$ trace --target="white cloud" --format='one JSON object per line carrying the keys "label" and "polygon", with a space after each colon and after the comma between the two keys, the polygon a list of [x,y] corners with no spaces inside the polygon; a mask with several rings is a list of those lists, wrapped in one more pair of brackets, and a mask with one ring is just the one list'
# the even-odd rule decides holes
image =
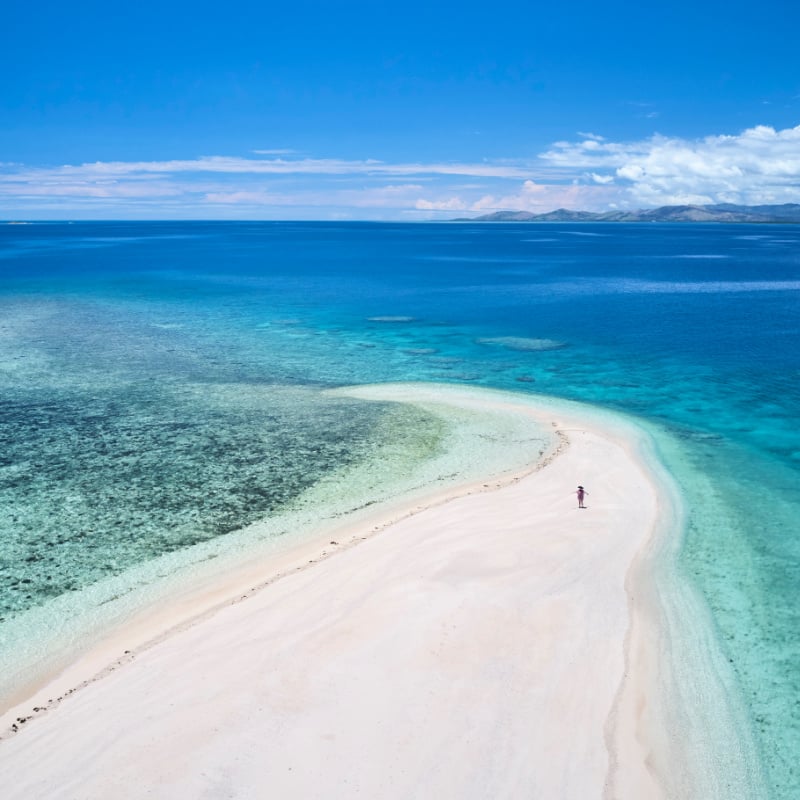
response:
{"label": "white cloud", "polygon": [[210,203],[214,204],[219,203],[236,205],[240,204],[253,205],[269,205],[276,204],[277,198],[273,195],[264,191],[230,191],[228,192],[210,192],[205,195],[205,200]]}
{"label": "white cloud", "polygon": [[0,197],[10,197],[22,199],[54,197],[59,198],[102,198],[106,199],[123,198],[154,198],[175,197],[184,194],[183,187],[164,181],[134,181],[130,182],[102,181],[97,182],[68,180],[61,182],[48,182],[4,183],[0,180]]}
{"label": "white cloud", "polygon": [[[125,201],[135,202],[136,214],[149,204],[154,216],[170,197],[174,205],[183,205],[189,214],[202,212],[203,207],[270,215],[282,208],[306,209],[313,216],[313,209],[324,209],[326,213],[344,209],[385,210],[386,217],[417,210],[416,201],[427,185],[439,187],[434,191],[456,193],[455,186],[475,177],[492,186],[531,175],[532,169],[521,161],[449,162],[383,162],[371,159],[258,158],[209,156],[188,160],[126,162],[114,161],[31,168],[18,165],[0,166],[0,202],[16,216],[26,209],[61,207],[65,210],[104,202],[110,214],[124,213]],[[431,203],[447,202],[434,196]]]}
{"label": "white cloud", "polygon": [[528,179],[513,194],[485,194],[476,199],[470,199],[460,195],[435,198],[421,198],[416,201],[416,208],[421,210],[444,211],[467,211],[484,213],[501,210],[527,211],[535,213],[542,213],[558,208],[598,209],[607,207],[611,196],[607,188],[574,183],[568,185],[554,184],[541,184]]}
{"label": "white cloud", "polygon": [[406,194],[410,192],[418,191],[423,189],[422,184],[401,184],[399,185],[389,185],[381,187],[376,190],[390,195],[395,194]]}
{"label": "white cloud", "polygon": [[540,184],[527,179],[516,193],[502,196],[485,195],[470,206],[471,210],[479,211],[500,210],[521,210],[537,213],[547,212],[558,208],[583,209],[596,209],[606,207],[608,200],[608,190],[604,187],[573,183],[568,185],[558,184]]}
{"label": "white cloud", "polygon": [[454,211],[526,210],[540,213],[557,208],[599,210],[672,204],[724,202],[753,203],[800,202],[800,127],[780,130],[758,125],[735,135],[711,136],[695,140],[657,135],[638,141],[611,141],[596,133],[580,132],[578,140],[557,142],[539,157],[535,166],[524,160],[395,162],[361,159],[293,157],[289,151],[259,151],[264,157],[215,156],[161,161],[111,161],[47,167],[0,163],[0,209],[17,217],[26,210],[84,208],[105,209],[111,215],[129,208],[158,215],[160,209],[183,209],[188,214],[246,214],[268,216],[301,212],[311,217],[340,213],[387,218],[409,215],[432,217]]}
{"label": "white cloud", "polygon": [[415,204],[415,208],[419,210],[432,211],[457,211],[470,210],[470,205],[459,197],[452,197],[440,200],[429,200],[422,198],[416,200]]}
{"label": "white cloud", "polygon": [[767,126],[755,126],[735,135],[709,136],[695,141],[657,135],[638,142],[613,142],[590,139],[578,142],[559,142],[541,156],[545,162],[563,168],[605,170],[590,173],[594,181],[616,177],[627,185],[631,199],[640,204],[736,202],[750,204],[800,201],[800,126],[779,131]]}
{"label": "white cloud", "polygon": [[425,187],[420,184],[403,184],[357,189],[333,189],[326,191],[311,189],[298,189],[292,192],[273,192],[265,190],[240,190],[234,191],[224,190],[208,191],[203,198],[207,203],[248,206],[288,206],[317,207],[332,206],[356,208],[388,208],[399,205],[412,206],[416,194]]}
{"label": "white cloud", "polygon": [[70,179],[100,180],[112,177],[129,179],[148,174],[171,175],[178,173],[206,173],[268,175],[383,175],[396,176],[419,175],[451,175],[504,178],[527,178],[533,173],[533,168],[522,163],[494,162],[472,163],[387,163],[373,159],[355,160],[329,159],[287,159],[283,158],[261,159],[221,156],[204,156],[196,159],[182,160],[134,162],[97,162],[46,168],[24,169],[0,173],[0,182],[52,182]]}

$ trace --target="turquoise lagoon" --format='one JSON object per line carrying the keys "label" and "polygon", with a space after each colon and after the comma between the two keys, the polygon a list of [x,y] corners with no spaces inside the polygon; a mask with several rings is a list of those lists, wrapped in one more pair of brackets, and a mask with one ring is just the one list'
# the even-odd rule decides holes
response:
{"label": "turquoise lagoon", "polygon": [[[240,531],[265,522],[261,539],[278,540],[310,503],[329,502],[332,515],[419,487],[420,481],[460,479],[482,465],[438,462],[451,448],[452,425],[424,408],[361,401],[325,391],[339,386],[390,381],[432,381],[542,394],[583,401],[638,417],[654,430],[662,459],[676,479],[688,510],[677,566],[701,600],[766,774],[765,798],[800,797],[796,756],[800,751],[800,489],[797,481],[800,464],[800,229],[792,226],[614,224],[104,223],[0,225],[0,660],[9,665],[54,612],[100,603],[97,586],[121,595],[188,557],[210,558],[230,544],[254,546]],[[497,434],[496,448],[542,449],[546,438],[510,429]],[[352,494],[342,498],[339,488],[344,474]]]}

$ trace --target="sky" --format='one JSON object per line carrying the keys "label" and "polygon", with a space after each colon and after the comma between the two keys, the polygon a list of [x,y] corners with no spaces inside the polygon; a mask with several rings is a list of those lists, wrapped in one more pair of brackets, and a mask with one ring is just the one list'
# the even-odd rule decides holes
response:
{"label": "sky", "polygon": [[795,34],[800,28],[800,3],[785,0],[642,3],[578,0],[568,2],[368,2],[288,0],[107,3],[9,0],[0,29],[0,219],[310,219],[421,220],[469,217],[500,210],[548,211],[557,208],[600,210],[725,202],[749,204],[800,202],[800,67]]}

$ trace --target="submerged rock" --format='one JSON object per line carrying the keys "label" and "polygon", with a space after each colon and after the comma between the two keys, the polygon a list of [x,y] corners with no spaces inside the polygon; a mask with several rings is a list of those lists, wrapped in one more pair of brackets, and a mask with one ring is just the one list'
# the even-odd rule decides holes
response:
{"label": "submerged rock", "polygon": [[480,338],[475,341],[479,344],[503,347],[507,349],[519,351],[546,351],[560,349],[568,346],[566,342],[544,338],[534,338],[506,336],[508,337],[490,337]]}

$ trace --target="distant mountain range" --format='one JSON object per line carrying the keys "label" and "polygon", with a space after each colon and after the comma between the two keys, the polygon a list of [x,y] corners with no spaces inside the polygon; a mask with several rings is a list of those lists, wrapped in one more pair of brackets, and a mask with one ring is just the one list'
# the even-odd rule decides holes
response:
{"label": "distant mountain range", "polygon": [[764,205],[750,206],[730,204],[709,205],[678,205],[628,211],[591,212],[560,209],[540,214],[523,211],[501,211],[472,218],[460,218],[453,221],[510,222],[713,222],[744,223],[800,223],[800,204]]}

